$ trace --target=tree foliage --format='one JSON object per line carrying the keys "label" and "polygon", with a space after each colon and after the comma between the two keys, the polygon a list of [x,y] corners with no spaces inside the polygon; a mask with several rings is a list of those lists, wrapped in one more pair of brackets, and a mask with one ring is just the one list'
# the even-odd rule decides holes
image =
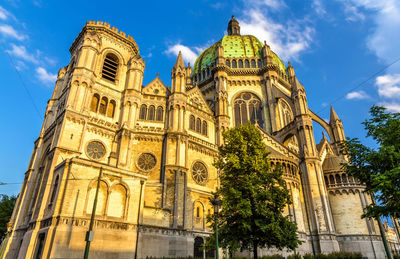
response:
{"label": "tree foliage", "polygon": [[2,196],[0,202],[0,240],[2,240],[5,236],[7,232],[7,224],[9,221],[11,217],[14,207],[16,201],[16,197],[14,196],[0,195]]}
{"label": "tree foliage", "polygon": [[400,216],[400,113],[388,113],[384,107],[374,106],[370,110],[371,118],[362,123],[367,131],[367,137],[372,137],[378,145],[376,149],[365,146],[356,138],[350,139],[349,137],[341,146],[342,153],[349,157],[349,164],[343,165],[349,174],[359,179],[361,183],[365,184],[367,191],[375,194],[377,203],[368,206],[363,216],[366,217],[376,217],[392,215],[397,217]]}
{"label": "tree foliage", "polygon": [[[298,239],[296,223],[289,220],[288,216],[283,216],[284,208],[291,203],[291,198],[285,182],[282,177],[282,171],[279,166],[272,170],[268,157],[269,153],[258,129],[249,123],[248,125],[231,129],[223,133],[224,145],[219,148],[219,156],[214,164],[216,168],[220,170],[220,182],[221,186],[216,193],[222,200],[221,210],[218,217],[219,236],[221,247],[228,248],[231,252],[240,249],[246,249],[253,250],[254,257],[257,258],[257,248],[271,247],[295,249],[301,243]],[[210,220],[215,228],[215,216],[211,216]],[[211,237],[208,243],[215,239]]]}

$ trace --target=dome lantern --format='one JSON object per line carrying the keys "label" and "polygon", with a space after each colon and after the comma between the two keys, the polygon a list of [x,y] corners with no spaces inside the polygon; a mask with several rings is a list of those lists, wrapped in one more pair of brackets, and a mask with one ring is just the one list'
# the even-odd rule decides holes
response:
{"label": "dome lantern", "polygon": [[232,16],[232,17],[228,24],[228,30],[227,28],[228,34],[229,35],[240,35],[240,29],[239,22],[235,19],[233,15]]}

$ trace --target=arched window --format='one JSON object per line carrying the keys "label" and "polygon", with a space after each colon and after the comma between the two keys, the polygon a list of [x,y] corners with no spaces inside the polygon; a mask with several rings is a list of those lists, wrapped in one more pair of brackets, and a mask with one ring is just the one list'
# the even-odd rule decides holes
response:
{"label": "arched window", "polygon": [[333,175],[329,175],[329,181],[330,185],[335,185],[335,180]]}
{"label": "arched window", "polygon": [[236,60],[233,60],[232,63],[232,68],[237,68],[237,64]]}
{"label": "arched window", "polygon": [[342,182],[343,184],[347,184],[348,183],[347,176],[346,174],[342,174]]}
{"label": "arched window", "polygon": [[54,202],[55,196],[56,195],[59,183],[59,175],[57,175],[55,180],[51,196],[50,200],[50,204],[52,204]]}
{"label": "arched window", "polygon": [[206,136],[207,136],[207,130],[208,132],[207,127],[207,122],[205,121],[203,121],[202,128],[202,134]]}
{"label": "arched window", "polygon": [[111,100],[108,106],[107,111],[107,116],[113,118],[114,116],[115,108],[116,104],[114,100]]}
{"label": "arched window", "polygon": [[100,97],[98,94],[94,94],[91,101],[90,110],[94,112],[97,112],[98,107],[99,103]]}
{"label": "arched window", "polygon": [[256,68],[256,62],[253,58],[251,61],[251,66],[252,68]]}
{"label": "arched window", "polygon": [[146,119],[147,111],[147,106],[144,104],[142,104],[140,110],[139,119],[144,120]]}
{"label": "arched window", "polygon": [[116,79],[119,62],[118,57],[115,55],[111,53],[108,53],[105,58],[102,71],[102,77],[111,81],[115,82],[115,78]]}
{"label": "arched window", "polygon": [[[107,184],[103,181],[101,181],[100,184],[99,188],[98,197],[95,215],[104,215],[108,193],[107,189]],[[91,214],[92,212],[94,201],[96,190],[97,181],[93,184],[89,190],[87,198],[87,205],[86,212],[87,214]]]}
{"label": "arched window", "polygon": [[163,121],[163,112],[164,114],[163,108],[164,107],[160,106],[157,108],[156,121]]}
{"label": "arched window", "polygon": [[281,129],[282,128],[289,124],[293,119],[293,114],[289,104],[281,99],[280,101],[279,99],[279,113],[281,125]]}
{"label": "arched window", "polygon": [[207,68],[207,77],[211,76],[210,75],[210,70],[211,69]]}
{"label": "arched window", "polygon": [[108,216],[121,218],[124,217],[125,213],[125,208],[127,192],[126,188],[122,185],[120,184],[116,184],[118,185],[113,186],[111,191],[108,205],[107,214]]}
{"label": "arched window", "polygon": [[261,59],[258,59],[257,62],[258,69],[259,68],[263,67],[262,66]]}
{"label": "arched window", "polygon": [[106,114],[108,99],[105,97],[103,97],[100,102],[99,113],[104,115]]}
{"label": "arched window", "polygon": [[202,75],[202,79],[203,81],[206,77],[206,72],[207,71],[203,70]]}
{"label": "arched window", "polygon": [[197,118],[196,123],[196,132],[201,133],[201,119],[199,118]]}
{"label": "arched window", "polygon": [[229,68],[230,66],[230,61],[228,60],[226,60],[226,64]]}
{"label": "arched window", "polygon": [[194,81],[197,81],[197,75],[194,76]]}
{"label": "arched window", "polygon": [[239,68],[243,68],[243,61],[241,60],[238,61]]}
{"label": "arched window", "polygon": [[245,68],[250,68],[250,65],[249,60],[246,59],[245,62]]}
{"label": "arched window", "polygon": [[261,102],[259,98],[255,95],[251,93],[245,93],[240,94],[234,101],[234,106],[235,126],[245,125],[249,120],[253,125],[257,119],[257,124],[263,127],[263,120]]}
{"label": "arched window", "polygon": [[190,115],[189,122],[189,129],[191,130],[195,130],[195,117],[192,115]]}
{"label": "arched window", "polygon": [[341,178],[339,174],[336,174],[335,176],[336,184],[340,184],[341,182]]}
{"label": "arched window", "polygon": [[152,105],[149,107],[147,120],[151,120],[151,121],[155,120],[155,106]]}

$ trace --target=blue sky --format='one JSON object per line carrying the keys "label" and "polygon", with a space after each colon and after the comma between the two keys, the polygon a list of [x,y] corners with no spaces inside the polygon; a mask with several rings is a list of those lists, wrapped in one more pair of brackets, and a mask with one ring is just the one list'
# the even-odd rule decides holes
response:
{"label": "blue sky", "polygon": [[[400,112],[400,61],[377,75],[373,75],[400,58],[400,0],[326,0],[292,1],[288,0],[200,1],[130,1],[114,3],[107,1],[74,1],[4,0],[0,4],[0,64],[2,98],[0,109],[0,131],[3,141],[3,147],[0,151],[0,182],[16,184],[0,185],[0,194],[15,194],[19,192],[35,141],[39,134],[47,101],[51,96],[58,69],[69,64],[69,48],[87,20],[105,21],[130,35],[135,39],[146,62],[144,84],[148,83],[159,73],[162,80],[170,86],[170,72],[179,50],[183,53],[184,61],[193,64],[196,57],[200,52],[221,38],[226,32],[227,24],[232,14],[239,20],[242,34],[253,34],[262,41],[266,41],[285,63],[291,62],[300,81],[306,88],[310,108],[325,119],[329,119],[329,107],[332,103],[344,124],[346,136],[359,138],[371,145],[373,141],[364,139],[365,131],[360,123],[367,118],[369,108],[374,104],[384,105],[392,111]],[[315,134],[318,143],[321,138],[321,129],[315,126]],[[371,79],[359,87],[355,88],[367,79]]]}

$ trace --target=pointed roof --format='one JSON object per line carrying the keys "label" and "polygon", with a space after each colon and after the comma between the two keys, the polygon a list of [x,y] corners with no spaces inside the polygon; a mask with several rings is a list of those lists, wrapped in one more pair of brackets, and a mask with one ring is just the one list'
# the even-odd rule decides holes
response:
{"label": "pointed roof", "polygon": [[180,66],[181,69],[185,69],[185,67],[181,52],[180,50],[175,64],[173,68],[173,70],[177,70]]}
{"label": "pointed roof", "polygon": [[333,121],[334,122],[338,120],[340,120],[338,116],[334,110],[332,106],[331,105],[330,116],[330,125]]}
{"label": "pointed roof", "polygon": [[294,80],[292,86],[292,90],[294,91],[303,90],[304,92],[304,88],[298,80],[296,76],[294,76]]}

